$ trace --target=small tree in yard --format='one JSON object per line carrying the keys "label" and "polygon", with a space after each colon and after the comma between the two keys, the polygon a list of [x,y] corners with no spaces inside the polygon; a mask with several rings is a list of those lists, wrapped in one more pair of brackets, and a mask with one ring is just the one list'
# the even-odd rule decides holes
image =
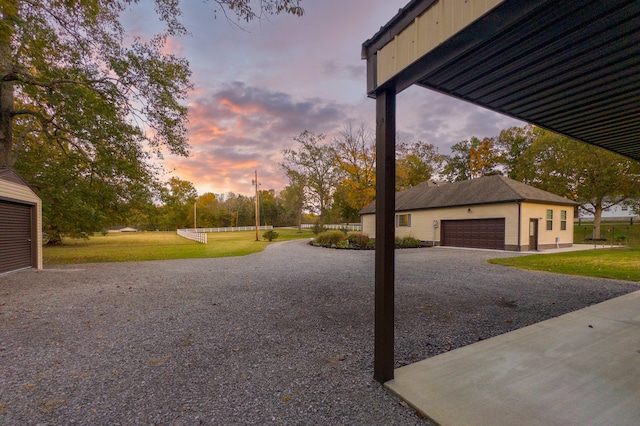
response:
{"label": "small tree in yard", "polygon": [[264,238],[270,242],[273,240],[278,238],[279,237],[279,233],[273,230],[268,230],[270,231],[266,231],[263,235],[263,239]]}

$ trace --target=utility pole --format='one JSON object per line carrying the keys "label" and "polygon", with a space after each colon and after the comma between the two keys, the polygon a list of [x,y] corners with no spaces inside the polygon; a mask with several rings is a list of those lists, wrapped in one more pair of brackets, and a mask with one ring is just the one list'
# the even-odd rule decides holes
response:
{"label": "utility pole", "polygon": [[194,202],[194,232],[197,228],[196,218],[197,214],[197,202]]}
{"label": "utility pole", "polygon": [[255,172],[255,181],[254,179],[255,187],[255,208],[256,228],[256,241],[259,241],[259,199],[258,186],[257,169]]}

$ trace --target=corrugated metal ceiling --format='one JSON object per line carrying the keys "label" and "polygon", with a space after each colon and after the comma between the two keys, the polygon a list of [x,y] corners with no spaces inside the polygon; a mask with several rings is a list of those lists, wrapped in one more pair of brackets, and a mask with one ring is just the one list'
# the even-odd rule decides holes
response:
{"label": "corrugated metal ceiling", "polygon": [[[399,91],[414,83],[425,86],[595,145],[603,147],[640,161],[640,1],[609,0],[605,1],[534,1],[508,0],[403,71],[391,82]],[[384,31],[397,31],[399,28],[385,27],[376,36],[384,35]],[[410,6],[420,3],[413,1]]]}

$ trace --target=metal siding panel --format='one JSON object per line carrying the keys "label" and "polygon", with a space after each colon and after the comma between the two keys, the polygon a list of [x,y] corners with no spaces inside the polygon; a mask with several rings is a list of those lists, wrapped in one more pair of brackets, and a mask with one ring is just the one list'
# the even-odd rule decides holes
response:
{"label": "metal siding panel", "polygon": [[[640,2],[628,0],[611,0],[606,2],[596,1],[539,2],[530,8],[525,2],[508,1],[449,39],[415,62],[425,70],[407,70],[406,76],[416,75],[414,83],[442,92],[581,140],[640,160],[640,147],[627,142],[640,139],[637,105],[640,101]],[[444,19],[464,20],[448,9]],[[512,8],[514,19],[506,21]],[[399,88],[407,84],[398,82]]]}
{"label": "metal siding panel", "polygon": [[7,272],[32,266],[31,218],[31,206],[20,204],[0,201],[0,273]]}
{"label": "metal siding panel", "polygon": [[[490,64],[477,66],[460,77],[460,86],[454,87],[452,82],[445,85],[452,90],[459,91],[473,98],[487,98],[486,102],[495,102],[499,96],[491,94],[522,85],[532,85],[536,82],[544,82],[549,80],[549,73],[567,79],[569,74],[577,74],[584,73],[584,63],[606,62],[605,57],[624,55],[629,47],[635,47],[638,36],[633,33],[636,25],[633,21],[640,13],[640,7],[633,5],[613,12],[602,3],[597,12],[601,15],[595,19],[590,15],[578,15],[565,19],[561,15],[550,22],[546,21],[548,27],[562,25],[562,33],[543,30],[543,34],[534,37],[528,32],[515,31],[521,39],[516,45],[502,46],[506,49],[498,56],[489,60]],[[487,60],[483,48],[483,56],[479,56],[476,60]]]}
{"label": "metal siding panel", "polygon": [[504,1],[505,0],[441,0],[434,3],[423,13],[406,26],[393,40],[378,50],[378,62],[377,66],[378,74],[377,86],[379,86],[390,80],[407,67],[476,20]]}
{"label": "metal siding panel", "polygon": [[458,220],[442,220],[442,246],[448,246],[478,248],[504,250],[505,246],[505,218],[500,218],[496,219],[480,219]]}

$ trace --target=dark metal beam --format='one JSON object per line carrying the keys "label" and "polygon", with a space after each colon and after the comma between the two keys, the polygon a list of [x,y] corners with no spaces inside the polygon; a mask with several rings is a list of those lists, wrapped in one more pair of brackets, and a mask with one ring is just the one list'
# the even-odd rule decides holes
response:
{"label": "dark metal beam", "polygon": [[394,345],[395,241],[395,146],[396,120],[396,92],[392,90],[378,92],[376,100],[377,107],[376,112],[376,229],[375,238],[376,242],[375,261],[375,332],[374,355],[374,379],[382,383],[394,379]]}

